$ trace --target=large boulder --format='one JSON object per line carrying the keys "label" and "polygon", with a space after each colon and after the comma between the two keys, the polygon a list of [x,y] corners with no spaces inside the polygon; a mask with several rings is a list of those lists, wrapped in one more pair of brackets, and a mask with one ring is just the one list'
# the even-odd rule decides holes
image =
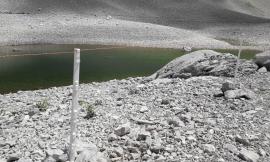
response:
{"label": "large boulder", "polygon": [[[201,51],[196,51],[185,55],[175,59],[169,63],[159,70],[153,75],[150,77],[159,78],[188,78],[194,76],[220,76],[233,77],[234,75],[237,59],[237,57],[231,54],[226,54],[220,53],[210,50],[199,50]],[[254,62],[240,59],[240,64],[238,70],[240,74],[246,75],[250,74],[255,73],[258,67]]]}
{"label": "large boulder", "polygon": [[270,70],[270,51],[265,51],[265,52],[257,54],[255,58],[255,63],[260,67],[266,67],[269,72]]}

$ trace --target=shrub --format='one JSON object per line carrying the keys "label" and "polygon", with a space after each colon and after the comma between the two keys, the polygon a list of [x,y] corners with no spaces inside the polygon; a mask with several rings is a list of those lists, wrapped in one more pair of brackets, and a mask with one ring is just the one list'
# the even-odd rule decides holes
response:
{"label": "shrub", "polygon": [[83,118],[88,119],[95,117],[96,115],[94,106],[89,103],[85,101],[80,100],[79,102],[80,106],[82,106],[86,111],[86,116]]}
{"label": "shrub", "polygon": [[36,102],[36,107],[40,110],[38,111],[44,112],[48,109],[49,105],[48,101],[49,100],[45,99],[41,101],[40,100],[37,104]]}

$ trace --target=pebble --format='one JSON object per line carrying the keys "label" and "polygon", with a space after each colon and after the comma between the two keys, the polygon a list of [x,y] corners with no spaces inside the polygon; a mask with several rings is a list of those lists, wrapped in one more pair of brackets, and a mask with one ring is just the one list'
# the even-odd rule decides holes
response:
{"label": "pebble", "polygon": [[127,124],[123,124],[118,127],[114,130],[114,133],[119,136],[123,136],[129,134],[131,130],[130,123],[125,123]]}
{"label": "pebble", "polygon": [[148,111],[150,109],[146,106],[142,106],[140,110],[141,113],[144,113]]}
{"label": "pebble", "polygon": [[215,149],[214,145],[210,144],[204,144],[203,146],[204,152],[208,153],[212,153],[216,151],[216,147]]}
{"label": "pebble", "polygon": [[239,157],[244,160],[248,162],[256,162],[258,161],[260,157],[259,156],[256,152],[248,150],[244,148],[243,147],[239,153]]}
{"label": "pebble", "polygon": [[240,153],[239,152],[236,146],[235,146],[231,144],[225,144],[224,147],[226,149],[232,153],[236,154]]}

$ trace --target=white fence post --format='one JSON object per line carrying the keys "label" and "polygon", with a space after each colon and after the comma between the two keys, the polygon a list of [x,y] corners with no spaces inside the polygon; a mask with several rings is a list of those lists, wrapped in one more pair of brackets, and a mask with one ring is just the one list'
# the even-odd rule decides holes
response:
{"label": "white fence post", "polygon": [[77,124],[78,118],[77,120],[78,106],[78,97],[79,81],[80,63],[80,49],[75,48],[74,51],[74,60],[73,79],[73,84],[72,103],[71,117],[70,121],[71,127],[70,141],[69,156],[70,162],[74,162],[75,158],[75,140],[77,137]]}

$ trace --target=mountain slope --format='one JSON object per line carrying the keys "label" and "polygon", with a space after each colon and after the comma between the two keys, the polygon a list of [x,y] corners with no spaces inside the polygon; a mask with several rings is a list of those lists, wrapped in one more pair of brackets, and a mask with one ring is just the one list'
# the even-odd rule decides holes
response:
{"label": "mountain slope", "polygon": [[0,9],[17,13],[20,12],[40,13],[57,12],[74,12],[91,15],[110,15],[126,19],[130,19],[146,21],[154,21],[168,24],[186,21],[195,22],[261,22],[265,22],[267,17],[269,16],[270,2],[269,0],[199,0],[45,0],[0,0]]}

